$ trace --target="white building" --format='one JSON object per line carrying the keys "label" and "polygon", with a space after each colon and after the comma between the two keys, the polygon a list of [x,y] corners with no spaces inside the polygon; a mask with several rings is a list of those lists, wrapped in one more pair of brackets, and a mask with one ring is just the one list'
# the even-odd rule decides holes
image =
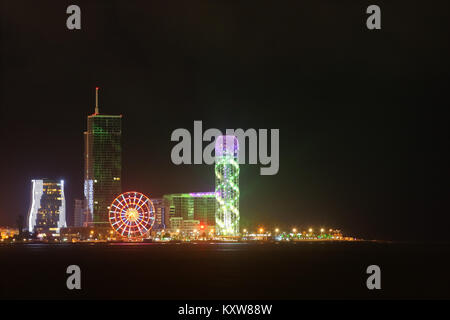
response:
{"label": "white building", "polygon": [[28,216],[28,232],[47,233],[59,233],[60,228],[67,227],[66,222],[66,206],[64,190],[64,180],[37,179],[32,181],[31,205]]}

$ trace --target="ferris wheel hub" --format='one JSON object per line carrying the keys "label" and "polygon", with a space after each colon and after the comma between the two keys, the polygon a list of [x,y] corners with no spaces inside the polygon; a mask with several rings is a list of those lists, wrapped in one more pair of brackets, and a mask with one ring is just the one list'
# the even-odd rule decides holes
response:
{"label": "ferris wheel hub", "polygon": [[127,220],[132,221],[136,221],[138,219],[139,215],[138,211],[137,210],[133,208],[128,208],[130,209],[127,209],[125,214],[127,219]]}

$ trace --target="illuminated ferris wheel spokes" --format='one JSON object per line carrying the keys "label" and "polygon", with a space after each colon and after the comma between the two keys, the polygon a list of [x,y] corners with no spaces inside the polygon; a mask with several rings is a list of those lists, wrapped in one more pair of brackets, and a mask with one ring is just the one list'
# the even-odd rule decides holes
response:
{"label": "illuminated ferris wheel spokes", "polygon": [[154,213],[155,211],[152,203],[150,199],[141,193],[137,192],[127,192],[120,195],[113,201],[109,215],[110,223],[113,229],[121,236],[129,238],[137,238],[145,236],[151,229],[155,220]]}

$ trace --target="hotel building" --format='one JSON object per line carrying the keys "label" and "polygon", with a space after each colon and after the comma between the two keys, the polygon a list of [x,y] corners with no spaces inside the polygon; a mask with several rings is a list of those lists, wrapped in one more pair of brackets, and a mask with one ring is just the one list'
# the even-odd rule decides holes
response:
{"label": "hotel building", "polygon": [[214,192],[201,192],[199,193],[190,193],[172,194],[164,195],[163,202],[165,209],[165,223],[168,228],[171,228],[175,224],[170,222],[172,218],[177,218],[177,223],[178,224],[182,223],[178,221],[181,218],[186,221],[198,221],[198,224],[209,227],[215,227],[216,200]]}
{"label": "hotel building", "polygon": [[32,181],[31,204],[28,216],[28,232],[45,233],[59,233],[60,229],[66,227],[66,207],[64,191],[64,180],[37,179]]}

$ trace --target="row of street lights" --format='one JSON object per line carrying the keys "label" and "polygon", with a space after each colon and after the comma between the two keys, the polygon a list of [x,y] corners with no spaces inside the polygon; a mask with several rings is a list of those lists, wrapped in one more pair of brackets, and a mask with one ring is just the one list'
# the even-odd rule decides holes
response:
{"label": "row of street lights", "polygon": [[[259,228],[258,230],[260,234],[264,233],[264,228]],[[313,228],[309,228],[308,231],[309,233],[313,233],[314,232]],[[279,228],[275,228],[275,233],[279,233],[280,231],[280,229]],[[292,231],[292,233],[297,233],[297,228],[293,228]],[[324,233],[326,229],[322,228],[320,229],[320,233]],[[243,229],[243,233],[245,234],[248,233],[247,229]],[[329,229],[329,232],[332,232],[333,230],[334,229]]]}

